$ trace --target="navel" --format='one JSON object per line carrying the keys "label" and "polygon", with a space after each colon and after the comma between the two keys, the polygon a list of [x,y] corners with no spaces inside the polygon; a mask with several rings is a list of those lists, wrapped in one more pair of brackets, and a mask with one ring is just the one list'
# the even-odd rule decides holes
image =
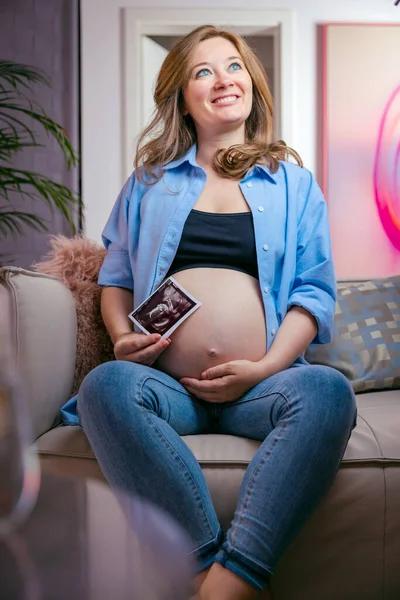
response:
{"label": "navel", "polygon": [[213,358],[216,358],[218,355],[218,353],[216,349],[215,348],[211,348],[207,350],[207,355]]}

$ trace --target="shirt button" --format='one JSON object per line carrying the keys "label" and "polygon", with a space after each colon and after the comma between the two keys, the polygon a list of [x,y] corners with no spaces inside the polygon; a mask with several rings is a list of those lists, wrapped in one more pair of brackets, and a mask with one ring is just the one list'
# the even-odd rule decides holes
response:
{"label": "shirt button", "polygon": [[276,329],[272,329],[271,332],[272,335],[275,335],[276,333]]}
{"label": "shirt button", "polygon": [[268,293],[269,289],[268,287],[264,287],[264,292],[267,293]]}
{"label": "shirt button", "polygon": [[252,183],[251,182],[247,182],[246,185],[249,189],[250,188],[252,187]]}
{"label": "shirt button", "polygon": [[263,206],[259,206],[258,209],[259,212],[263,212],[264,211],[264,207]]}
{"label": "shirt button", "polygon": [[264,244],[263,246],[263,250],[267,251],[269,247],[267,244]]}

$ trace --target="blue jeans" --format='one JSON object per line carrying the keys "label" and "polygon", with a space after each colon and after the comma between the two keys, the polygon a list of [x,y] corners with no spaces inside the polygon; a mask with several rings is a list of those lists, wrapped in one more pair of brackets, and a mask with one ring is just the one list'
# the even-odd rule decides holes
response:
{"label": "blue jeans", "polygon": [[[259,590],[267,587],[278,561],[332,483],[356,420],[355,398],[347,379],[337,371],[328,367],[298,363],[258,384],[237,401],[224,404],[211,404],[194,398],[175,379],[153,368],[128,362],[114,361],[98,366],[86,377],[79,392],[78,407],[81,423],[105,476],[111,485],[147,498],[170,513],[187,531],[193,540],[200,571],[216,561]],[[180,436],[213,432],[248,437],[262,442],[245,473],[231,527],[224,535],[218,520],[203,473],[193,454]]]}

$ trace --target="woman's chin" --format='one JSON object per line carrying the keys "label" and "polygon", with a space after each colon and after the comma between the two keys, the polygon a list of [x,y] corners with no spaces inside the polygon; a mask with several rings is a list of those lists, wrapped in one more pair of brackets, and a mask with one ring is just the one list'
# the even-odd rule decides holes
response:
{"label": "woman's chin", "polygon": [[230,115],[218,115],[218,119],[216,118],[214,123],[209,127],[209,131],[208,136],[212,136],[229,132],[235,132],[242,129],[244,134],[245,120],[242,116]]}

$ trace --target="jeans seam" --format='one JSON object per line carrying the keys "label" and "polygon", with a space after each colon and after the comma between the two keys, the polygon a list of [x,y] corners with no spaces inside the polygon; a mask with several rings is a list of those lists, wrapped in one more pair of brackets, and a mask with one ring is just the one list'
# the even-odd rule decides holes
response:
{"label": "jeans seam", "polygon": [[[285,423],[279,425],[279,431],[275,438],[272,446],[261,456],[259,461],[250,481],[249,482],[247,487],[245,496],[243,500],[242,507],[238,518],[238,522],[235,526],[235,530],[232,534],[231,545],[233,547],[237,534],[240,525],[243,520],[244,513],[247,508],[248,502],[253,486],[255,478],[259,471],[261,466],[265,463],[267,459],[270,455],[273,448],[281,436],[285,428]],[[287,405],[289,405],[289,401],[285,394],[281,392],[273,392],[276,394],[280,394],[284,399]]]}
{"label": "jeans seam", "polygon": [[[186,396],[191,397],[191,394],[186,391],[184,387],[183,390],[182,390],[177,387],[175,387],[166,382],[162,381],[162,385],[169,388],[169,389],[179,393]],[[143,385],[147,379],[153,379],[157,382],[160,383],[160,381],[155,377],[151,375],[150,376],[146,376],[146,378],[144,382],[143,381]]]}
{"label": "jeans seam", "polygon": [[210,540],[194,549],[190,552],[189,551],[189,555],[191,555],[198,552],[208,545],[209,545],[218,540],[219,530],[216,535]]}
{"label": "jeans seam", "polygon": [[264,398],[268,398],[269,396],[276,395],[280,395],[284,397],[287,403],[288,403],[288,401],[284,393],[279,391],[272,391],[265,394],[261,394],[251,398],[245,399],[239,399],[241,400],[231,402],[229,406],[225,407],[224,407],[220,410],[228,410],[229,408],[233,408],[237,406],[239,404],[243,404]]}
{"label": "jeans seam", "polygon": [[[243,551],[235,548],[235,550],[234,548],[235,554],[227,557],[227,560],[231,560],[235,562],[238,562],[237,557],[236,555],[240,555],[247,559],[250,562],[252,562],[266,572],[271,578],[273,574],[268,568],[266,568],[264,564],[262,564],[252,557],[251,557]],[[228,541],[225,545],[229,545]],[[225,552],[224,550],[221,551]]]}
{"label": "jeans seam", "polygon": [[[203,503],[197,486],[187,466],[179,455],[174,448],[170,445],[168,441],[163,434],[152,420],[144,406],[143,397],[143,392],[142,394],[143,387],[147,380],[152,379],[156,379],[150,376],[146,376],[140,386],[140,405],[145,416],[149,423],[154,429],[158,434],[163,441],[166,446],[175,456],[179,460],[181,464],[189,475],[190,479],[195,490],[197,495],[197,499],[205,517],[210,533],[213,535],[212,527],[209,521],[208,516]],[[205,543],[201,548],[205,546]]]}

